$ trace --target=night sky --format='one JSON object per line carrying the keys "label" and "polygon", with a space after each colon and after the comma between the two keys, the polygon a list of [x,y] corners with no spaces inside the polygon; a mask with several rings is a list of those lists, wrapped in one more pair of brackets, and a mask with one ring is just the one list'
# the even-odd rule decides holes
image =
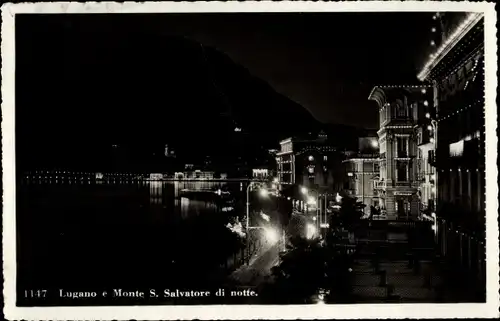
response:
{"label": "night sky", "polygon": [[[309,13],[305,14],[201,15],[175,15],[150,21],[165,34],[176,33],[186,35],[206,44],[212,45],[249,69],[251,73],[267,81],[277,90],[305,107],[320,121],[331,123],[343,123],[356,126],[373,128],[377,126],[377,112],[367,98],[372,86],[378,84],[417,83],[416,74],[427,55],[427,49],[433,36],[430,28],[433,24],[432,13],[340,13],[334,14]],[[368,113],[367,117],[360,117],[360,113]]]}
{"label": "night sky", "polygon": [[[367,99],[371,88],[378,84],[417,83],[416,74],[427,57],[433,22],[431,13],[312,13],[232,14],[149,14],[16,16],[16,115],[17,145],[32,153],[32,148],[83,146],[103,141],[114,143],[125,140],[139,139],[139,132],[150,140],[161,135],[176,138],[197,135],[201,147],[204,143],[206,133],[219,130],[221,126],[204,127],[214,114],[218,115],[228,108],[225,103],[247,111],[234,118],[256,124],[255,130],[283,132],[289,107],[292,127],[306,117],[300,113],[301,105],[322,123],[341,124],[370,128],[377,128],[378,116],[375,104]],[[209,74],[219,74],[219,84],[208,88],[212,78]],[[207,47],[210,64],[201,53],[200,43]],[[275,107],[274,116],[265,114]],[[184,121],[190,121],[189,129]]]}

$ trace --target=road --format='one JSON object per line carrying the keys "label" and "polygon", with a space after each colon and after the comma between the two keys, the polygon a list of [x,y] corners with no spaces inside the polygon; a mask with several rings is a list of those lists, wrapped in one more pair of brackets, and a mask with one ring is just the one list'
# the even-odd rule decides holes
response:
{"label": "road", "polygon": [[[270,281],[271,271],[272,268],[279,263],[279,257],[280,243],[264,245],[251,259],[248,265],[243,265],[229,276],[225,286],[226,289],[249,289],[253,290],[258,294],[261,288]],[[241,304],[259,304],[261,303],[258,296],[256,297],[248,297],[232,298],[230,302]]]}
{"label": "road", "polygon": [[278,264],[279,260],[279,241],[278,243],[265,245],[251,258],[249,264],[242,266],[231,274],[229,278],[229,282],[234,285],[251,286],[257,286],[263,282],[270,275],[272,267]]}

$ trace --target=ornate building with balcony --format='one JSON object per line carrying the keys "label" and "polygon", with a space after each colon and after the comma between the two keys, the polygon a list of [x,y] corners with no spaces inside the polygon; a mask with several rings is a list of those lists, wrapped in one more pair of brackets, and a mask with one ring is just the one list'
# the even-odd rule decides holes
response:
{"label": "ornate building with balcony", "polygon": [[379,166],[379,152],[378,137],[359,137],[358,151],[346,153],[346,160],[343,161],[345,172],[345,177],[344,192],[360,201],[365,205],[364,212],[368,214],[371,206],[378,207],[380,206],[378,194],[379,188],[376,188],[376,184],[378,184],[380,171]]}
{"label": "ornate building with balcony", "polygon": [[379,180],[375,185],[377,191],[380,198],[380,207],[385,210],[389,219],[402,219],[413,220],[418,219],[420,212],[420,197],[417,167],[418,152],[416,136],[414,130],[415,122],[413,116],[413,110],[418,108],[419,104],[428,104],[427,97],[430,86],[405,85],[407,86],[375,86],[368,97],[377,103],[379,110],[380,127],[377,133],[379,139],[380,161],[379,165],[380,171]]}
{"label": "ornate building with balcony", "polygon": [[316,137],[306,137],[304,138],[294,137],[286,139],[280,142],[281,150],[276,154],[277,174],[279,188],[282,189],[292,185],[299,185],[322,193],[329,192],[333,192],[341,190],[343,181],[341,168],[343,156],[335,147],[328,143],[327,136],[322,132]]}
{"label": "ornate building with balcony", "polygon": [[440,254],[455,266],[460,266],[463,273],[460,280],[467,280],[479,289],[480,296],[484,295],[484,289],[486,269],[484,244],[485,240],[485,139],[484,128],[485,124],[484,77],[484,20],[483,13],[471,12],[459,13],[435,13],[432,18],[439,23],[435,28],[440,30],[442,41],[438,44],[434,39],[431,54],[418,76],[419,80],[433,85],[434,91],[433,104],[425,111],[419,113],[420,132],[423,143],[429,142],[429,150],[434,152],[429,160],[434,169],[436,188],[436,235]]}
{"label": "ornate building with balcony", "polygon": [[435,52],[418,75],[420,79],[433,85],[435,94],[432,105],[424,112],[419,113],[419,121],[422,125],[421,133],[423,142],[432,141],[431,150],[435,151],[433,162],[437,183],[437,215],[450,220],[464,220],[456,223],[468,229],[474,226],[484,226],[485,208],[485,186],[484,113],[484,36],[483,15],[479,13],[458,13],[454,15],[448,14],[436,14],[437,19],[443,22],[442,34],[446,40],[435,48]]}

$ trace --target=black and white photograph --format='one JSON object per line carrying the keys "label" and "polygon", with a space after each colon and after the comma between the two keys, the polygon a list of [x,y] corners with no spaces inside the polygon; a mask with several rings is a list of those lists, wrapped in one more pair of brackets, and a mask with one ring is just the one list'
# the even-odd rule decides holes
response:
{"label": "black and white photograph", "polygon": [[[99,306],[116,311],[129,307],[165,309],[153,318],[182,318],[167,311],[170,306],[192,311],[191,318],[204,318],[202,307],[211,308],[211,318],[230,317],[221,309],[271,308],[276,318],[303,318],[325,308],[330,318],[367,317],[365,307],[402,309],[394,318],[428,315],[456,316],[465,309],[464,316],[498,316],[498,217],[496,81],[495,11],[492,4],[423,2],[408,4],[368,2],[336,3],[278,3],[197,3],[155,4],[80,3],[10,4],[2,7],[2,120],[4,296],[12,317],[56,320],[57,308],[66,308],[67,318],[82,318]],[[267,317],[248,309],[240,318]],[[297,307],[310,312],[291,313]],[[131,312],[125,319],[140,318]]]}

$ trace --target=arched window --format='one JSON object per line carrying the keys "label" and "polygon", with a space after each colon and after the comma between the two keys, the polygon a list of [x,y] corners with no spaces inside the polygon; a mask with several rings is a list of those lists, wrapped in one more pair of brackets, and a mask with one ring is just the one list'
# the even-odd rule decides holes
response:
{"label": "arched window", "polygon": [[396,102],[395,107],[396,114],[397,118],[406,118],[407,116],[407,111],[405,105],[402,101],[398,99]]}

